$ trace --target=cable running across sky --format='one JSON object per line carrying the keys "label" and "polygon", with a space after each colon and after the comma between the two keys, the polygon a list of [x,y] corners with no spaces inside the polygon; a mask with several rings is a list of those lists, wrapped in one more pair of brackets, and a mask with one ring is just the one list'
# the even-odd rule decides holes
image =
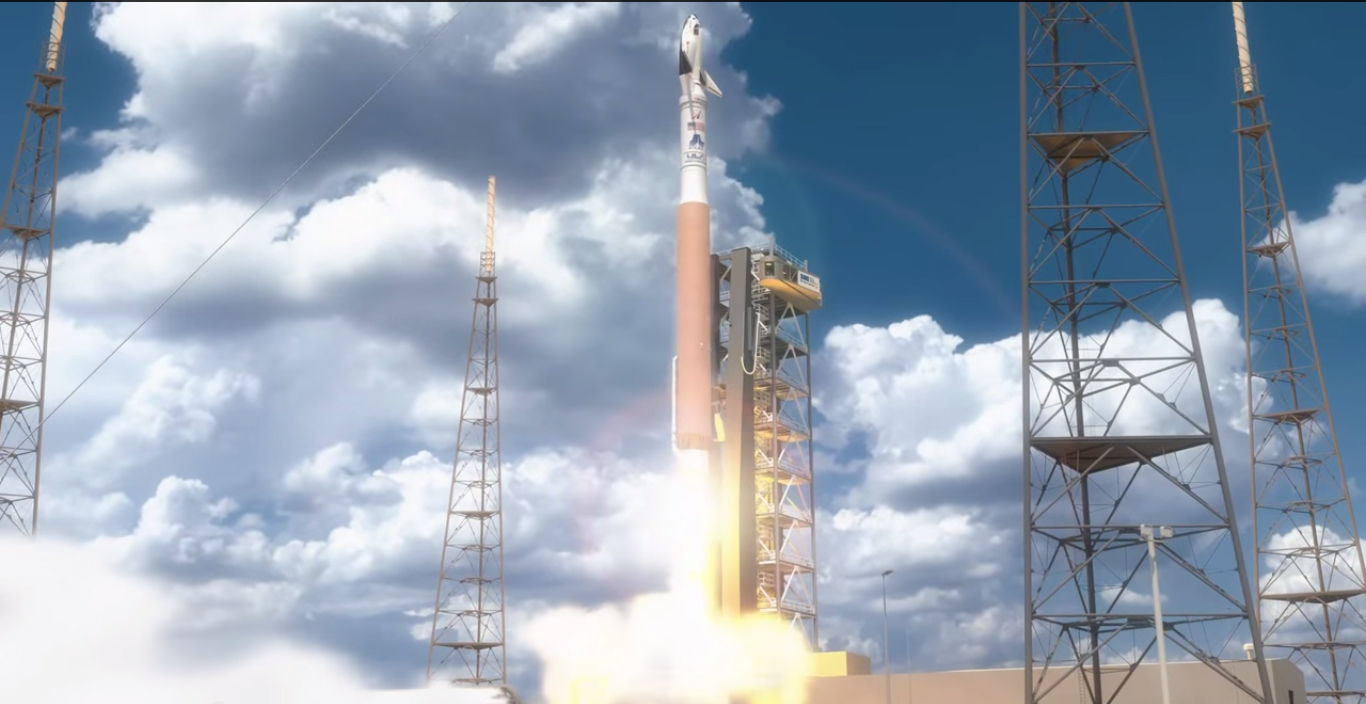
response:
{"label": "cable running across sky", "polygon": [[321,153],[415,60],[446,30],[470,3],[464,2],[458,4],[452,15],[427,37],[421,45],[384,81],[286,178],[193,270],[58,403],[46,415],[30,433],[35,433],[42,427],[78,392],[178,294],[258,215]]}

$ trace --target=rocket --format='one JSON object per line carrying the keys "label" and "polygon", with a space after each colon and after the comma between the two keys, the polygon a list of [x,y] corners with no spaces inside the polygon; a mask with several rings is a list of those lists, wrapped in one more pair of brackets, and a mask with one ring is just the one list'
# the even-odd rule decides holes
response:
{"label": "rocket", "polygon": [[677,212],[677,261],[676,338],[677,352],[674,380],[674,444],[681,464],[705,468],[713,442],[712,369],[712,282],[710,274],[710,209],[708,199],[706,105],[708,92],[720,97],[722,92],[702,67],[702,27],[696,16],[691,14],[683,24],[679,50],[680,111],[680,197]]}

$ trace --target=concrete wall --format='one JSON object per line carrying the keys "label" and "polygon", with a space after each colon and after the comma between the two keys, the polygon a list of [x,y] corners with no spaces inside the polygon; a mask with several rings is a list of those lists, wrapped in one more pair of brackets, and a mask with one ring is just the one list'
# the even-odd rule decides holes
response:
{"label": "concrete wall", "polygon": [[[891,704],[1020,704],[1024,699],[1023,671],[1019,669],[995,669],[891,675]],[[1169,663],[1172,704],[1251,704],[1252,699],[1200,662]],[[888,704],[886,680],[882,674],[816,677],[810,679],[808,704]],[[1274,692],[1273,704],[1305,704],[1303,672],[1287,660],[1268,661]],[[1156,664],[1144,664],[1134,673],[1111,704],[1153,704],[1162,701]],[[1040,700],[1040,704],[1085,704],[1084,689],[1074,674]],[[1225,664],[1234,675],[1248,682],[1256,682],[1256,670],[1248,661],[1233,661]],[[1104,687],[1117,684],[1123,674],[1104,675]]]}

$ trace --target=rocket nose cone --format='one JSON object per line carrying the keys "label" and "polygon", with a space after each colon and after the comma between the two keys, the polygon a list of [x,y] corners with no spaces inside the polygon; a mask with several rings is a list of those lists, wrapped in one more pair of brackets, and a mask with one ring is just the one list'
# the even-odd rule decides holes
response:
{"label": "rocket nose cone", "polygon": [[700,23],[694,15],[690,15],[684,25],[680,40],[680,73],[692,75],[696,78],[696,74],[700,74],[701,46],[702,39]]}
{"label": "rocket nose cone", "polygon": [[683,24],[681,36],[683,41],[687,42],[693,38],[700,36],[701,31],[700,26],[700,22],[695,15],[690,15]]}

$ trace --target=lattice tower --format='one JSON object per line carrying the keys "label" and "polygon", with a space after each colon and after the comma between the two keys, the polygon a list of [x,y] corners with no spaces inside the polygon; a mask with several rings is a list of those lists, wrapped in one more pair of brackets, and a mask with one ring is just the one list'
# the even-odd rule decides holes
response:
{"label": "lattice tower", "polygon": [[503,563],[503,534],[497,316],[497,293],[494,250],[495,208],[495,178],[489,177],[486,240],[476,279],[474,309],[457,444],[438,582],[427,672],[428,682],[443,681],[469,685],[507,684],[505,649],[505,597]]}
{"label": "lattice tower", "polygon": [[1366,680],[1361,672],[1366,635],[1361,596],[1366,593],[1366,570],[1325,386],[1265,106],[1250,55],[1242,2],[1232,2],[1239,59],[1236,79],[1242,227],[1249,448],[1253,471],[1253,531],[1257,539],[1256,582],[1263,637],[1269,656],[1287,656],[1304,670],[1309,702],[1366,702]]}
{"label": "lattice tower", "polygon": [[[1129,3],[1021,3],[1022,244],[1026,643],[1026,702],[1076,702],[1078,684],[1086,704],[1109,704],[1141,663],[1154,660],[1158,634],[1151,593],[1142,593],[1151,567],[1141,526],[1171,527],[1173,535],[1158,545],[1166,639],[1175,659],[1199,659],[1249,701],[1268,702],[1269,683],[1259,638],[1211,398],[1181,258]],[[1244,684],[1220,659],[1240,658],[1243,643],[1253,643],[1257,677]]]}
{"label": "lattice tower", "polygon": [[5,302],[0,323],[0,365],[4,366],[0,387],[0,517],[0,530],[13,529],[24,535],[37,534],[45,397],[53,245],[64,79],[62,75],[64,22],[67,2],[55,2],[49,37],[44,43],[39,71],[35,74],[14,165],[0,220],[0,282]]}
{"label": "lattice tower", "polygon": [[[756,526],[756,609],[774,615],[801,631],[813,649],[818,643],[815,554],[809,331],[811,306],[763,283],[781,274],[773,269],[786,265],[794,271],[808,272],[807,262],[797,259],[772,242],[749,249],[747,277],[752,315],[746,326],[752,338],[734,346],[728,315],[722,317],[723,379],[734,379],[724,373],[737,358],[747,368],[746,381],[752,385],[754,506]],[[728,312],[730,302],[739,298],[731,293],[731,268],[723,270],[721,302]],[[724,398],[730,402],[729,389],[723,389]],[[744,348],[744,355],[733,353]]]}

